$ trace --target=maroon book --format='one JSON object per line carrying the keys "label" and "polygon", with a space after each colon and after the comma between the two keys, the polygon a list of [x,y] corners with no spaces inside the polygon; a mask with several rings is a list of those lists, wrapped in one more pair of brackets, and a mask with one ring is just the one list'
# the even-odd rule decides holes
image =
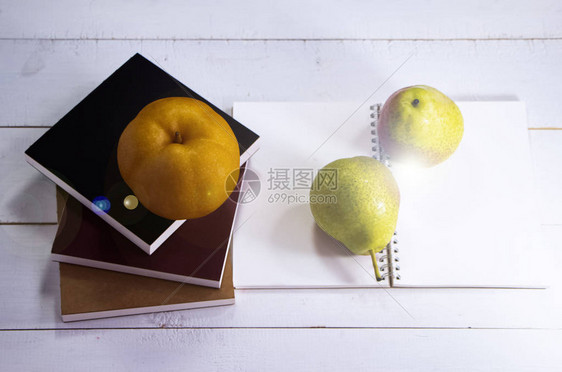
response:
{"label": "maroon book", "polygon": [[56,261],[174,281],[210,287],[220,288],[230,243],[239,194],[238,189],[243,178],[245,168],[241,167],[238,187],[218,209],[207,216],[186,221],[151,255],[147,255],[133,243],[74,198],[69,195],[62,214],[52,250],[52,259]]}

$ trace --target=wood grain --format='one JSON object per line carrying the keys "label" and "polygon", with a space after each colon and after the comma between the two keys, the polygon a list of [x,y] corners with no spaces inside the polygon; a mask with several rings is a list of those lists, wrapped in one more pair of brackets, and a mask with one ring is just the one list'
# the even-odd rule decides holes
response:
{"label": "wood grain", "polygon": [[539,207],[541,214],[541,222],[544,224],[562,225],[562,192],[562,168],[559,163],[562,158],[562,131],[558,130],[550,131],[544,129],[539,131],[529,131],[535,174]]}
{"label": "wood grain", "polygon": [[562,355],[558,348],[562,341],[562,331],[528,330],[403,330],[295,329],[222,329],[218,330],[196,329],[152,330],[87,330],[12,331],[0,333],[0,351],[3,367],[13,370],[28,369],[32,366],[40,366],[42,370],[73,371],[78,365],[93,370],[129,370],[134,365],[134,371],[170,370],[175,371],[270,371],[274,370],[307,371],[364,371],[373,369],[387,371],[448,371],[455,370],[478,371],[555,371],[562,363]]}
{"label": "wood grain", "polygon": [[562,37],[561,4],[555,0],[525,1],[489,1],[485,0],[454,2],[444,0],[426,1],[399,0],[395,1],[350,1],[343,3],[334,0],[322,1],[307,1],[289,0],[278,3],[249,0],[234,3],[213,1],[198,4],[179,0],[160,2],[145,0],[132,3],[105,0],[92,2],[65,0],[52,4],[35,0],[22,2],[3,1],[0,14],[1,36],[7,38],[140,39],[365,39],[435,39],[468,38],[472,39],[491,38],[555,38]]}
{"label": "wood grain", "polygon": [[0,223],[56,223],[56,205],[54,195],[54,184],[25,162],[24,151],[47,130],[43,128],[35,128],[15,129],[0,128],[0,170],[2,175],[0,179]]}
{"label": "wood grain", "polygon": [[[544,259],[537,273],[540,280],[550,284],[550,288],[543,290],[427,289],[397,289],[387,290],[380,288],[364,289],[288,290],[237,290],[235,306],[163,313],[63,324],[60,317],[58,266],[49,260],[49,254],[56,227],[31,225],[16,226],[0,225],[0,288],[4,301],[0,301],[0,329],[118,328],[199,327],[211,328],[222,327],[330,327],[399,327],[510,328],[533,328],[562,329],[562,276],[557,268],[562,259],[562,226],[543,227]],[[533,270],[534,256],[529,252],[529,270]],[[475,252],[475,264],[480,258],[486,252]]]}
{"label": "wood grain", "polygon": [[[182,370],[356,370],[489,370],[556,371],[562,363],[558,347],[561,343],[562,278],[559,269],[562,259],[560,145],[562,138],[549,129],[530,132],[541,211],[543,256],[528,256],[529,268],[552,284],[548,290],[428,290],[408,289],[388,291],[353,289],[329,290],[265,290],[236,292],[237,304],[231,307],[153,314],[67,324],[61,324],[57,267],[47,259],[57,226],[28,224],[56,222],[53,185],[24,163],[22,153],[45,129],[31,127],[52,125],[136,51],[142,53],[227,111],[234,101],[363,101],[408,58],[413,56],[372,98],[381,101],[402,86],[420,83],[434,85],[457,100],[521,100],[527,102],[529,126],[539,128],[562,127],[562,106],[556,103],[562,76],[558,71],[562,55],[562,4],[554,0],[528,1],[397,1],[305,2],[290,0],[276,4],[254,0],[226,4],[214,1],[198,4],[176,0],[164,3],[144,0],[131,4],[108,1],[0,1],[0,128],[0,148],[0,359],[5,370],[75,370],[86,365],[89,369]],[[475,251],[475,260],[484,258],[485,252]]]}
{"label": "wood grain", "polygon": [[[56,205],[54,185],[47,179],[25,162],[23,155],[24,150],[43,133],[47,130],[43,128],[25,128],[0,128],[0,168],[4,175],[0,180],[0,223],[56,223]],[[560,144],[562,140],[562,131],[539,130],[541,131],[529,131],[530,141],[534,164],[535,180],[537,191],[536,196],[542,225],[562,224],[562,195],[559,191],[562,187],[562,173],[559,168],[559,160],[562,156]]]}
{"label": "wood grain", "polygon": [[230,110],[234,101],[363,101],[372,95],[373,102],[383,102],[395,90],[412,84],[427,84],[438,88],[456,100],[521,100],[527,102],[529,127],[562,127],[562,106],[551,103],[557,92],[557,87],[562,85],[562,76],[559,72],[559,62],[562,58],[562,40],[548,41],[335,41],[118,41],[60,40],[0,40],[0,76],[3,88],[0,93],[0,126],[52,125],[137,51],[141,53],[224,110]]}

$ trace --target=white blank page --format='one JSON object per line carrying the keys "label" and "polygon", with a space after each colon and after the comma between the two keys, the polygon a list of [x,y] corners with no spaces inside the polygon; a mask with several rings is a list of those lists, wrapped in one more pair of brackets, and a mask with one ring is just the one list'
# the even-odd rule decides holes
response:
{"label": "white blank page", "polygon": [[396,284],[406,286],[503,286],[510,287],[538,285],[534,275],[539,226],[535,201],[535,195],[525,107],[522,102],[464,102],[459,104],[465,121],[464,137],[457,151],[446,162],[431,168],[421,169],[395,164],[393,172],[399,184],[402,195],[397,229],[399,237],[401,280]]}
{"label": "white blank page", "polygon": [[[534,192],[524,104],[517,102],[458,103],[465,119],[465,136],[457,152],[444,163],[433,168],[412,170],[394,165],[393,170],[398,181],[402,196],[398,225],[401,277],[396,286],[522,287],[535,285],[531,267],[534,243],[538,229],[533,200]],[[261,178],[261,189],[257,200],[239,206],[234,235],[234,281],[237,288],[265,288],[370,287],[387,286],[374,281],[370,257],[352,255],[339,243],[330,238],[315,225],[307,203],[271,201],[276,195],[283,194],[304,200],[309,192],[305,189],[273,190],[271,178],[278,179],[271,171],[288,169],[290,179],[293,169],[318,169],[335,159],[360,155],[371,155],[370,114],[368,106],[355,103],[287,103],[250,102],[234,104],[234,117],[261,135],[261,147],[248,164]]]}

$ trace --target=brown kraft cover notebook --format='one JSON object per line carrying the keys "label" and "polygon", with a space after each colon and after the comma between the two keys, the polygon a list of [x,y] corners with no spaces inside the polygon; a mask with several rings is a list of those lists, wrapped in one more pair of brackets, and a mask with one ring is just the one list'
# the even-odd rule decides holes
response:
{"label": "brown kraft cover notebook", "polygon": [[234,290],[232,276],[232,260],[229,254],[224,274],[224,278],[220,289],[210,288],[141,276],[63,263],[59,263],[60,273],[61,311],[63,321],[75,321],[165,311],[180,310],[234,304]]}

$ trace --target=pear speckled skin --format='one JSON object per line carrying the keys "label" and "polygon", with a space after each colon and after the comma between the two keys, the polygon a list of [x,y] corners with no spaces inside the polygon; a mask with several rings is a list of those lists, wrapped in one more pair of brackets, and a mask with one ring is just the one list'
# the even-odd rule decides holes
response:
{"label": "pear speckled skin", "polygon": [[421,85],[417,85],[401,89],[392,94],[385,103],[381,111],[378,127],[378,133],[382,147],[390,156],[392,160],[403,161],[412,161],[427,167],[433,166],[442,162],[451,156],[460,144],[464,132],[463,118],[460,110],[454,102],[443,93],[432,87]]}
{"label": "pear speckled skin", "polygon": [[[319,227],[334,238],[340,241],[352,252],[356,254],[368,254],[371,249],[377,252],[383,249],[389,242],[392,237],[396,227],[400,198],[398,186],[390,170],[375,159],[365,156],[340,159],[326,165],[323,170],[336,170],[337,184],[335,188],[325,182],[320,182],[317,174],[310,192],[310,207],[315,220]],[[325,202],[332,194],[336,199],[334,203]]]}

